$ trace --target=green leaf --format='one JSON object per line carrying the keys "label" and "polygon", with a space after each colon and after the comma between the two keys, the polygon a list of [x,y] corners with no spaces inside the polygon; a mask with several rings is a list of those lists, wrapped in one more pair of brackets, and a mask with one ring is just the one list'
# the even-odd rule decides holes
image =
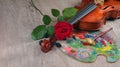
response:
{"label": "green leaf", "polygon": [[55,9],[51,9],[52,15],[55,17],[59,16],[60,14],[59,10]]}
{"label": "green leaf", "polygon": [[54,32],[54,27],[52,26],[48,26],[47,28],[47,32],[49,36],[53,34]]}
{"label": "green leaf", "polygon": [[62,12],[63,16],[67,18],[71,18],[71,17],[75,16],[78,10],[76,8],[72,7],[68,8],[65,8]]}
{"label": "green leaf", "polygon": [[58,16],[57,21],[65,21],[65,17],[63,16]]}
{"label": "green leaf", "polygon": [[34,29],[33,30],[31,35],[33,40],[37,40],[43,38],[46,32],[47,32],[46,27],[45,25],[40,25],[38,26]]}
{"label": "green leaf", "polygon": [[51,16],[45,15],[44,14],[42,21],[43,19],[43,21],[45,25],[49,25],[52,20],[50,17]]}

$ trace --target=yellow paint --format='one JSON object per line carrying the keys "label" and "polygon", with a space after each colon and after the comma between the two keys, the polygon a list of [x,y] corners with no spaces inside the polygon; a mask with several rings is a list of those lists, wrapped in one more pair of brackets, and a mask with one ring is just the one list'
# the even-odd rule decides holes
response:
{"label": "yellow paint", "polygon": [[104,47],[100,50],[104,51],[111,50],[111,47],[108,45]]}
{"label": "yellow paint", "polygon": [[91,45],[95,45],[95,41],[90,38],[86,38],[82,40],[82,41],[87,43]]}

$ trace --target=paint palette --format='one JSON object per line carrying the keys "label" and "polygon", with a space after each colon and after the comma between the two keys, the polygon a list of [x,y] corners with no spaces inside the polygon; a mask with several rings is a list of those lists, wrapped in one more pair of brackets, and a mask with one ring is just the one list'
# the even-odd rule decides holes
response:
{"label": "paint palette", "polygon": [[[120,57],[120,48],[115,44],[113,40],[110,36],[106,35],[96,38],[96,36],[102,32],[97,33],[99,32],[95,33],[87,34],[79,34],[79,32],[76,36],[75,34],[74,37],[68,38],[65,40],[61,41],[57,41],[58,44],[59,42],[62,46],[60,49],[65,53],[71,57],[82,62],[94,62],[96,59],[98,55],[102,55],[106,56],[107,61],[109,62],[113,62],[117,61]],[[88,43],[88,42],[92,42],[93,40],[94,42],[93,44],[91,43],[92,44]],[[86,37],[88,40],[88,41],[87,43]]]}

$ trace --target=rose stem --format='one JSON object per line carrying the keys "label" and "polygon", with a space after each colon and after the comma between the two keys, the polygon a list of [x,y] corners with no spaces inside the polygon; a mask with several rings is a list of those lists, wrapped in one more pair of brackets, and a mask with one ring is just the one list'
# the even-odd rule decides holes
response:
{"label": "rose stem", "polygon": [[41,10],[37,8],[33,1],[34,0],[31,0],[31,4],[43,17],[44,15],[41,11]]}

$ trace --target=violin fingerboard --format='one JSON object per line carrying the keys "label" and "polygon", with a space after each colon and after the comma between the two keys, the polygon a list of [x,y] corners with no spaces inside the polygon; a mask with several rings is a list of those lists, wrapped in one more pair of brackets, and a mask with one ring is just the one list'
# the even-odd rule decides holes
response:
{"label": "violin fingerboard", "polygon": [[95,4],[91,3],[87,5],[81,10],[72,18],[69,20],[67,21],[72,24],[73,24],[77,22],[79,20],[85,16],[97,7]]}

